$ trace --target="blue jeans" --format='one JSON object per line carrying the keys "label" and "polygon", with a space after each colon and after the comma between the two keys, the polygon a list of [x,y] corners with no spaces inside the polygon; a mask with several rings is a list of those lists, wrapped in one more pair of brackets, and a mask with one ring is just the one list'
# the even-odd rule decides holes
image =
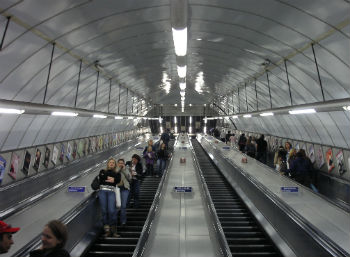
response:
{"label": "blue jeans", "polygon": [[128,201],[129,193],[130,191],[126,189],[120,189],[121,203],[121,207],[119,208],[120,222],[122,224],[126,224],[127,220],[126,212],[126,208]]}
{"label": "blue jeans", "polygon": [[161,176],[163,175],[166,165],[166,160],[164,159],[158,159],[157,163],[158,167],[158,175]]}
{"label": "blue jeans", "polygon": [[116,209],[116,198],[115,193],[114,191],[104,190],[99,190],[99,200],[101,208],[102,214],[102,219],[103,225],[108,225],[113,226],[111,225],[116,225],[117,212]]}
{"label": "blue jeans", "polygon": [[139,207],[139,196],[140,186],[140,182],[141,181],[132,179],[130,185],[130,191],[128,203],[130,203],[130,202],[133,197],[134,203],[134,207],[137,208]]}

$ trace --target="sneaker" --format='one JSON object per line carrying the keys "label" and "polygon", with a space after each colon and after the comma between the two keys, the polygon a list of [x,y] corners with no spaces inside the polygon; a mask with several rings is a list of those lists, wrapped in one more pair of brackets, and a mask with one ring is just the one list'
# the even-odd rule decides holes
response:
{"label": "sneaker", "polygon": [[104,225],[104,232],[103,236],[105,237],[109,237],[110,235],[110,231],[111,233],[110,228],[110,226],[108,225]]}

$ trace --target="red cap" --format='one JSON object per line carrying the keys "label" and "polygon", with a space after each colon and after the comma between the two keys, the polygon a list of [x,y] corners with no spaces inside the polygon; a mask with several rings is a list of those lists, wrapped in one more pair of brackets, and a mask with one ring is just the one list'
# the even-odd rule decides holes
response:
{"label": "red cap", "polygon": [[21,229],[18,227],[11,227],[11,225],[9,225],[2,221],[0,221],[0,233],[15,233]]}

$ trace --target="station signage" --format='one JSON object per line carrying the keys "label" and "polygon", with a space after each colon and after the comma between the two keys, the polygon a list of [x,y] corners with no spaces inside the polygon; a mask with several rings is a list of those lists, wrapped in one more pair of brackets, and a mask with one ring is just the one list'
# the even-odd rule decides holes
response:
{"label": "station signage", "polygon": [[174,188],[174,192],[179,193],[188,193],[192,192],[192,187],[185,187],[175,186]]}
{"label": "station signage", "polygon": [[299,188],[297,187],[291,186],[293,187],[281,187],[281,192],[293,193],[297,193],[299,190]]}
{"label": "station signage", "polygon": [[76,187],[72,186],[69,186],[68,188],[68,192],[85,192],[85,186]]}

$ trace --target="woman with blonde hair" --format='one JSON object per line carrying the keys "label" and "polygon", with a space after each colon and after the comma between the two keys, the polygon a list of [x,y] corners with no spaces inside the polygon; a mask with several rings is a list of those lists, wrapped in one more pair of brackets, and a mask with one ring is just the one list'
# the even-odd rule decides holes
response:
{"label": "woman with blonde hair", "polygon": [[104,231],[104,236],[106,237],[111,235],[114,237],[120,237],[117,233],[116,223],[117,219],[116,199],[115,190],[116,186],[121,180],[121,174],[116,172],[116,162],[114,158],[108,159],[106,170],[101,170],[99,174],[100,188],[99,193],[98,191],[99,196],[99,200],[101,208],[102,214],[102,220]]}

